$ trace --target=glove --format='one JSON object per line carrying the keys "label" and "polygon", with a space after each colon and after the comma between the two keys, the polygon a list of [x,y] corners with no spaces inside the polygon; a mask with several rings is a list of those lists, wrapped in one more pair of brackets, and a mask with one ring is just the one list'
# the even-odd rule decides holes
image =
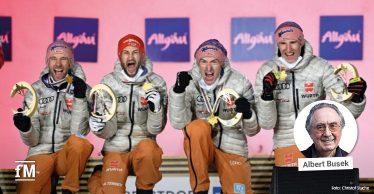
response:
{"label": "glove", "polygon": [[152,89],[146,92],[146,99],[148,103],[149,107],[152,112],[159,112],[161,108],[160,103],[161,99],[160,94],[156,89]]}
{"label": "glove", "polygon": [[76,76],[73,76],[73,81],[72,83],[74,87],[74,97],[79,98],[85,98],[86,96],[86,92],[87,86],[85,82],[80,78]]}
{"label": "glove", "polygon": [[177,73],[177,79],[174,87],[173,90],[176,93],[181,93],[185,92],[186,87],[189,85],[190,80],[192,80],[192,78],[188,73],[187,71],[182,71]]}
{"label": "glove", "polygon": [[[106,122],[102,122],[104,121],[100,118],[95,117],[91,116],[90,115],[89,121],[89,125],[92,131],[94,132],[98,132],[104,129]],[[101,115],[97,113],[95,113],[98,115]]]}
{"label": "glove", "polygon": [[270,72],[264,76],[263,81],[263,93],[261,97],[264,100],[269,101],[274,99],[273,92],[276,87],[277,83],[277,80],[273,72]]}
{"label": "glove", "polygon": [[[19,130],[23,132],[27,132],[31,127],[31,122],[30,117],[27,116],[22,113],[17,113],[13,115],[13,118],[14,124]],[[23,109],[19,108],[18,110],[19,112],[23,111]]]}
{"label": "glove", "polygon": [[235,107],[236,112],[238,112],[243,113],[243,118],[246,119],[250,119],[252,115],[251,106],[250,104],[246,98],[241,97],[235,100],[236,109]]}
{"label": "glove", "polygon": [[359,78],[361,79],[361,81],[352,83],[349,83],[348,88],[348,92],[353,93],[353,96],[351,100],[353,102],[358,103],[362,102],[364,98],[364,94],[367,88],[367,86],[366,82],[363,78]]}

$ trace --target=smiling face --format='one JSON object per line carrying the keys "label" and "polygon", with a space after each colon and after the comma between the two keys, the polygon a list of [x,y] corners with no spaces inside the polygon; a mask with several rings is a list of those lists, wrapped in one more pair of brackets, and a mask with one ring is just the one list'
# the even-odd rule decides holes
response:
{"label": "smiling face", "polygon": [[198,61],[200,73],[203,79],[207,85],[212,85],[217,79],[220,75],[222,69],[223,63],[223,62],[213,57],[203,57]]}
{"label": "smiling face", "polygon": [[339,116],[335,110],[331,108],[326,107],[318,110],[314,113],[312,120],[312,128],[310,132],[310,135],[315,145],[318,155],[321,157],[335,156],[335,152],[341,138],[342,131],[341,126],[341,120]]}
{"label": "smiling face", "polygon": [[136,47],[132,46],[128,46],[124,48],[120,56],[120,60],[122,65],[122,67],[128,76],[133,77],[136,75],[139,68],[144,58],[144,53],[140,52],[140,50]]}
{"label": "smiling face", "polygon": [[281,57],[285,59],[288,63],[292,63],[296,62],[301,53],[301,50],[302,46],[300,43],[300,41],[291,39],[283,39],[277,43],[277,45],[281,54]]}
{"label": "smiling face", "polygon": [[49,71],[55,81],[57,81],[61,80],[65,78],[71,66],[71,60],[68,55],[64,52],[59,52],[61,53],[54,53],[49,56],[47,63],[48,63]]}

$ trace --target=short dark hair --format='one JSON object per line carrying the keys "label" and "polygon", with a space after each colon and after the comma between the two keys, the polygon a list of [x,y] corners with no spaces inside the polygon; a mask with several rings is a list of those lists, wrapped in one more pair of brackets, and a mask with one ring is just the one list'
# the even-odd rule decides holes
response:
{"label": "short dark hair", "polygon": [[310,110],[308,117],[307,115],[307,117],[305,125],[306,130],[307,130],[309,134],[312,128],[312,118],[315,112],[320,109],[325,108],[330,108],[336,111],[336,112],[339,116],[341,121],[340,122],[341,128],[344,128],[345,124],[345,120],[343,115],[342,114],[339,110],[338,107],[333,104],[327,103],[320,103],[316,105]]}

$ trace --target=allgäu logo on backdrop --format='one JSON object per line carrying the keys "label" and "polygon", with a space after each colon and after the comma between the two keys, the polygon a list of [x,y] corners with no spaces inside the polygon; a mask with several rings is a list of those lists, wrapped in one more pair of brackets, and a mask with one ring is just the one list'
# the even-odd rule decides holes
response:
{"label": "allg\u00e4u logo on backdrop", "polygon": [[320,16],[320,56],[326,59],[333,60],[363,60],[363,42],[364,38],[363,29],[363,16]]}
{"label": "allg\u00e4u logo on backdrop", "polygon": [[190,59],[190,46],[189,23],[189,18],[147,18],[145,21],[146,41],[145,39],[146,49],[146,54],[150,57],[152,61],[175,62],[188,62]]}
{"label": "allg\u00e4u logo on backdrop", "polygon": [[274,38],[273,36],[275,28],[275,17],[260,17],[256,18],[232,18],[231,23],[231,45],[232,61],[242,61],[263,60],[267,60],[272,58],[275,51]]}
{"label": "allg\u00e4u logo on backdrop", "polygon": [[58,39],[63,40],[71,44],[74,50],[74,56],[76,61],[89,62],[97,62],[98,38],[98,19],[92,18],[81,18],[59,17],[55,17],[54,30],[54,40]]}
{"label": "allg\u00e4u logo on backdrop", "polygon": [[2,46],[4,54],[4,60],[7,61],[11,61],[12,59],[12,49],[11,51],[12,45],[12,36],[11,21],[11,17],[7,17],[1,16],[0,19],[0,39]]}

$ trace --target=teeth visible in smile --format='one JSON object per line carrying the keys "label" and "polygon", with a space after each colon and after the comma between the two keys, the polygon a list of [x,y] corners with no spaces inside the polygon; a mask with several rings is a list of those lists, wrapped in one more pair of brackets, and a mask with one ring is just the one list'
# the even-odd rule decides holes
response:
{"label": "teeth visible in smile", "polygon": [[289,56],[293,56],[295,54],[293,53],[287,53],[284,55]]}

